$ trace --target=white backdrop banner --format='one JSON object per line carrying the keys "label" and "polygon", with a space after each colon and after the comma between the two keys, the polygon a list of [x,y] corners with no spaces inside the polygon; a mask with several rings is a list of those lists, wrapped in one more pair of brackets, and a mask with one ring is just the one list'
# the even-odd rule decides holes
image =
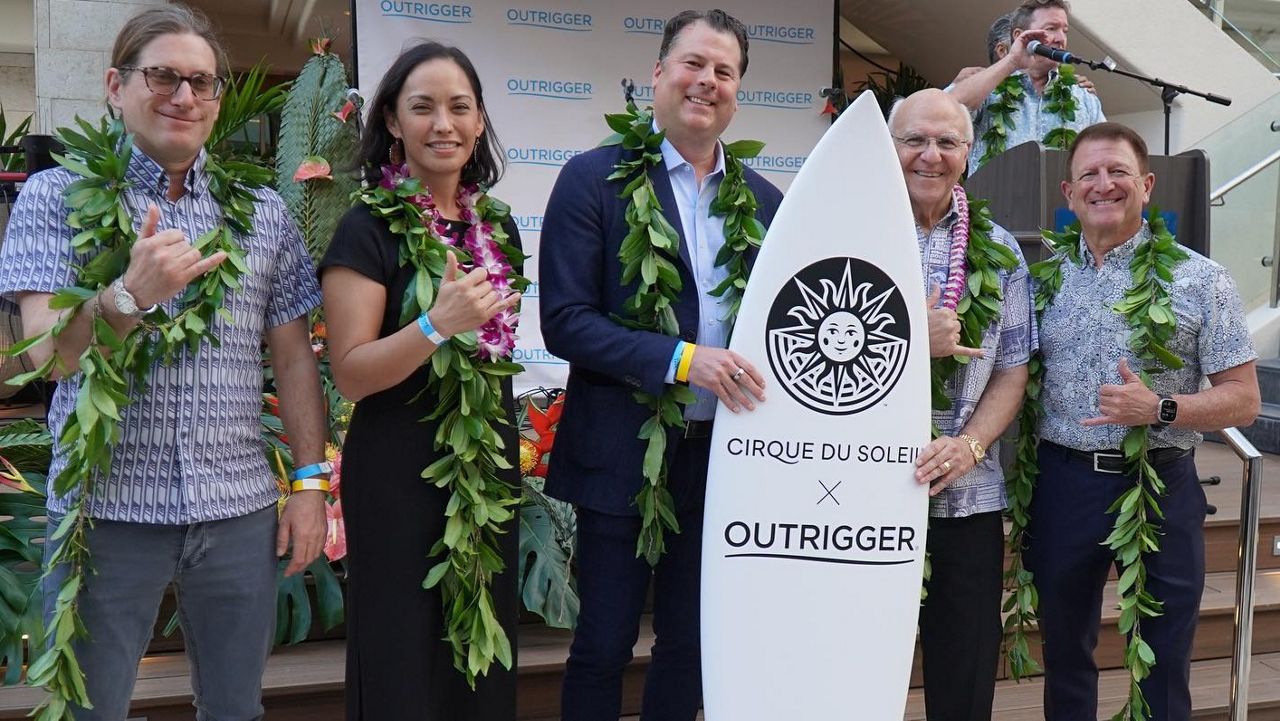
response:
{"label": "white backdrop banner", "polygon": [[[526,252],[533,256],[525,272],[533,282],[523,303],[516,359],[528,370],[515,380],[517,392],[538,386],[563,387],[568,364],[546,351],[540,330],[537,258],[545,203],[561,167],[575,155],[596,146],[609,132],[602,115],[623,111],[622,78],[635,82],[635,99],[642,107],[652,101],[651,77],[666,19],[687,8],[704,9],[678,0],[650,0],[644,3],[591,0],[561,0],[530,5],[511,0],[471,0],[467,2],[420,2],[408,0],[355,0],[357,78],[362,95],[372,98],[380,78],[402,48],[424,38],[460,47],[474,63],[484,85],[488,113],[506,152],[507,172],[493,193],[511,206]],[[831,85],[834,11],[832,0],[730,0],[714,3],[745,23],[750,37],[749,66],[738,95],[740,109],[724,139],[757,139],[767,143],[761,155],[748,163],[784,191],[829,123],[821,90]]]}

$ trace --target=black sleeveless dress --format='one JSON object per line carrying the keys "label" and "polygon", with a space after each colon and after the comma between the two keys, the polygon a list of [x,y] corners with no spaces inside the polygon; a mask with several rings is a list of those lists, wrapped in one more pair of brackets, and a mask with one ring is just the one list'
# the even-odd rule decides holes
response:
{"label": "black sleeveless dress", "polygon": [[[346,701],[347,721],[506,721],[515,718],[516,674],[495,663],[473,692],[453,665],[451,647],[446,643],[440,589],[423,590],[422,581],[436,560],[427,556],[433,544],[443,535],[448,491],[431,486],[419,473],[440,455],[433,447],[437,423],[420,421],[436,408],[436,396],[423,392],[429,372],[425,366],[397,385],[356,403],[343,449],[341,495],[348,546]],[[399,239],[363,205],[357,205],[343,217],[319,269],[347,267],[387,287],[387,302],[379,337],[398,331],[401,299],[413,275],[412,265],[398,265]],[[513,519],[499,538],[507,571],[494,579],[493,591],[496,614],[516,652],[518,525]],[[516,431],[508,429],[506,444],[512,464],[518,468]],[[503,394],[509,418],[515,418],[510,379],[504,379]],[[518,470],[504,472],[504,480],[519,488]],[[512,222],[503,227],[518,246],[518,231]],[[451,232],[461,235],[467,224],[451,223]]]}

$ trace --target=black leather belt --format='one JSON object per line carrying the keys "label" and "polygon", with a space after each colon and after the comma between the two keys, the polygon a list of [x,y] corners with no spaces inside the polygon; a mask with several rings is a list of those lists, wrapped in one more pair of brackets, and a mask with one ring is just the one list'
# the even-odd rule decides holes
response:
{"label": "black leather belt", "polygon": [[683,437],[687,439],[694,439],[709,438],[712,434],[713,420],[694,420],[692,421],[685,421],[685,425]]}
{"label": "black leather belt", "polygon": [[[1122,474],[1127,472],[1123,452],[1119,450],[1083,451],[1042,440],[1043,445],[1052,447],[1072,459],[1089,465],[1096,473]],[[1152,450],[1147,458],[1153,466],[1159,466],[1179,459],[1191,453],[1191,449],[1183,449],[1175,447],[1166,447]]]}

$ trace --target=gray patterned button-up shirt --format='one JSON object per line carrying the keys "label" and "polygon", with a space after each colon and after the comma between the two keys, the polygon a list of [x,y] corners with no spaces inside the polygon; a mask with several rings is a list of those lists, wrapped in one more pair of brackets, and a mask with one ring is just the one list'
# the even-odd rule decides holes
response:
{"label": "gray patterned button-up shirt", "polygon": [[[1071,88],[1077,103],[1075,119],[1065,123],[1058,114],[1048,112],[1044,109],[1045,101],[1044,96],[1036,92],[1030,76],[1020,71],[1013,74],[1021,79],[1025,95],[1019,109],[1013,116],[1014,126],[1009,133],[1005,147],[1010,149],[1028,141],[1041,142],[1047,133],[1059,127],[1068,127],[1078,131],[1091,125],[1106,121],[1100,102],[1097,96],[1077,86]],[[982,164],[981,159],[986,151],[986,143],[981,139],[992,123],[992,117],[985,109],[998,97],[993,91],[974,115],[975,137],[969,159],[969,174],[975,173]],[[1057,70],[1050,72],[1050,80],[1057,78]]]}
{"label": "gray patterned button-up shirt", "polygon": [[[91,518],[157,524],[186,524],[241,516],[272,505],[279,498],[274,477],[266,462],[260,426],[262,396],[261,345],[265,330],[302,317],[320,302],[312,263],[288,211],[275,191],[259,190],[251,235],[237,239],[247,252],[250,269],[239,290],[229,292],[224,306],[235,319],[232,324],[219,317],[213,325],[221,347],[202,346],[195,358],[185,351],[170,365],[154,365],[146,388],[132,383],[128,396],[135,401],[122,411],[121,440],[114,453],[109,474],[98,478],[86,509]],[[86,259],[73,254],[62,191],[79,176],[60,168],[35,174],[25,185],[15,205],[0,254],[0,292],[11,301],[21,291],[51,293],[74,282],[75,267]],[[166,199],[168,180],[161,167],[135,147],[127,173],[126,207],[137,223],[151,202],[161,209],[159,229],[177,228],[191,241],[218,224],[222,213],[209,191],[203,153],[185,179],[186,194],[175,203]],[[56,442],[50,479],[63,469],[66,460],[56,441],[74,404],[79,374],[59,383],[47,419]],[[49,497],[49,511],[66,512],[69,499]],[[172,299],[163,305],[172,315],[178,308]]]}
{"label": "gray patterned button-up shirt", "polygon": [[[1083,267],[1064,259],[1062,266],[1063,285],[1041,318],[1042,351],[1045,373],[1041,397],[1045,413],[1040,426],[1041,439],[1084,451],[1119,449],[1128,427],[1116,425],[1084,427],[1081,420],[1099,416],[1098,393],[1100,385],[1121,383],[1117,366],[1122,357],[1135,372],[1140,367],[1128,346],[1129,328],[1123,317],[1111,309],[1132,285],[1129,264],[1138,245],[1151,236],[1146,222],[1134,237],[1104,255],[1102,268],[1095,268],[1093,257],[1082,237],[1080,249]],[[1153,375],[1155,393],[1186,394],[1198,392],[1204,377],[1244,364],[1258,357],[1250,339],[1241,300],[1225,267],[1186,248],[1189,258],[1172,269],[1173,283],[1166,283],[1178,324],[1168,349],[1186,363],[1183,368]],[[1189,449],[1203,440],[1201,434],[1189,429],[1169,427],[1152,431],[1151,446]]]}
{"label": "gray patterned button-up shirt", "polygon": [[[1032,318],[1029,273],[1016,240],[1002,227],[994,224],[991,238],[1009,248],[1018,256],[1019,264],[1014,271],[1000,271],[1003,294],[1002,313],[983,335],[984,357],[971,359],[946,383],[946,394],[953,402],[950,410],[932,412],[933,420],[945,435],[958,435],[970,419],[993,371],[1026,364],[1038,341],[1036,328]],[[930,500],[930,517],[964,517],[979,513],[1003,510],[1006,505],[1005,482],[999,459],[999,442],[992,444],[984,461]],[[926,288],[945,286],[948,272],[952,228],[958,218],[954,208],[929,232],[917,225],[916,230]]]}

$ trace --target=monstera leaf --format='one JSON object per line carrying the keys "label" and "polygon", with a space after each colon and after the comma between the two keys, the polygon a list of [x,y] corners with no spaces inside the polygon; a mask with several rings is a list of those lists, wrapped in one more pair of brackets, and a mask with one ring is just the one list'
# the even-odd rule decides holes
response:
{"label": "monstera leaf", "polygon": [[315,580],[316,607],[322,628],[331,629],[344,621],[343,590],[336,574],[326,557],[322,555],[303,571],[288,578],[282,575],[287,562],[282,560],[278,572],[277,618],[275,643],[292,645],[305,641],[312,627],[313,615],[312,605],[305,578],[309,575]]}
{"label": "monstera leaf", "polygon": [[520,538],[518,579],[522,600],[527,609],[541,616],[548,625],[557,628],[573,629],[579,610],[579,599],[570,563],[574,536],[572,507],[545,496],[526,476],[525,483],[526,501],[520,511]]}

